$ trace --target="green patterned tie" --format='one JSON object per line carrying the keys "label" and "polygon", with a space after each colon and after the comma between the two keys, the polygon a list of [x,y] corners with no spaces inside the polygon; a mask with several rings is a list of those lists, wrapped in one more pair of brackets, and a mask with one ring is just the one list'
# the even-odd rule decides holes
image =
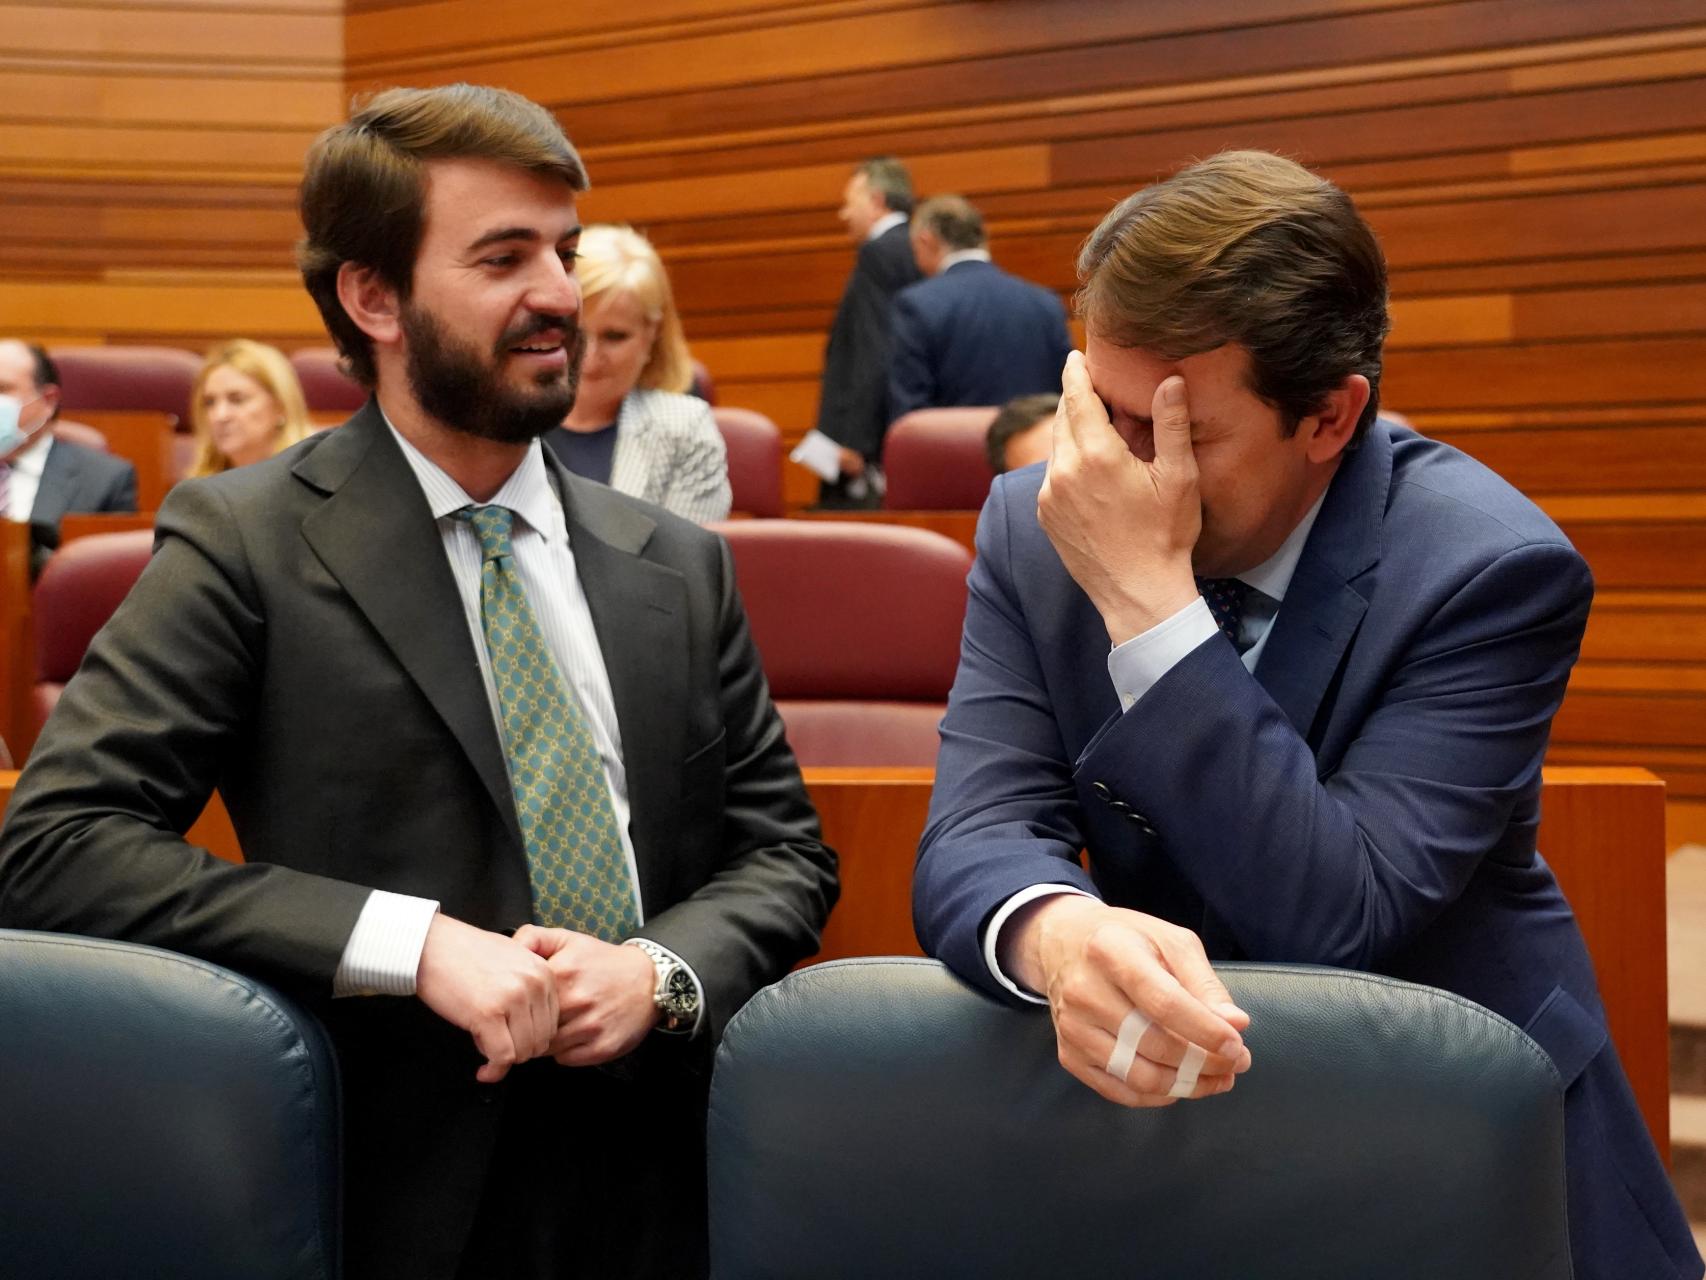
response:
{"label": "green patterned tie", "polygon": [[601,760],[587,715],[548,650],[515,568],[510,539],[513,511],[500,505],[462,508],[455,516],[470,522],[482,542],[481,619],[504,726],[510,777],[530,874],[535,920],[542,925],[569,928],[613,943],[630,936],[637,925],[632,887]]}

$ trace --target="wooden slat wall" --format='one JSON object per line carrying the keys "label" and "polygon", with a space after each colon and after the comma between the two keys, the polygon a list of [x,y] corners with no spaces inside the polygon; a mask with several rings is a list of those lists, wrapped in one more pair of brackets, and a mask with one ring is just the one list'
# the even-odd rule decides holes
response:
{"label": "wooden slat wall", "polygon": [[[1559,518],[1594,564],[1601,594],[1552,758],[1653,766],[1672,785],[1672,839],[1706,839],[1706,14],[1697,0],[1242,0],[1074,0],[655,0],[544,6],[513,0],[88,0],[0,3],[0,273],[0,330],[52,341],[156,341],[196,347],[236,331],[293,346],[324,340],[290,266],[295,181],[307,141],[343,111],[347,90],[470,79],[509,85],[553,106],[585,152],[596,184],[585,213],[639,224],[665,249],[697,353],[713,368],[724,400],[769,412],[793,438],[812,421],[824,334],[851,257],[833,213],[850,163],[881,150],[907,157],[925,193],[960,189],[984,208],[1001,261],[1066,293],[1077,242],[1113,200],[1189,158],[1236,144],[1283,149],[1352,189],[1381,234],[1393,268],[1394,323],[1387,403],[1498,468]],[[790,468],[790,500],[808,496],[810,479]]]}
{"label": "wooden slat wall", "polygon": [[[652,0],[554,7],[495,0],[477,5],[350,0],[345,46],[351,88],[470,79],[506,84],[552,106],[583,150],[595,183],[585,214],[639,224],[664,248],[696,351],[714,371],[724,400],[766,411],[794,438],[812,422],[823,337],[852,256],[833,215],[850,164],[887,150],[907,157],[924,193],[961,190],[984,208],[1000,261],[1066,293],[1077,243],[1112,201],[1190,158],[1235,145],[1281,149],[1353,190],[1383,239],[1393,270],[1394,318],[1386,400],[1426,430],[1481,456],[1554,513],[1593,562],[1601,591],[1581,664],[1556,730],[1556,761],[1648,764],[1671,784],[1671,839],[1706,839],[1706,10],[1693,0],[1225,0],[1078,0],[1067,6],[1020,0]],[[797,503],[813,486],[796,471],[787,492]]]}
{"label": "wooden slat wall", "polygon": [[238,333],[297,347],[326,340],[292,266],[295,190],[306,148],[315,134],[343,115],[343,4],[336,0],[64,0],[30,4],[0,3],[0,102],[0,334],[27,336],[51,345],[90,342],[156,342],[198,349]]}

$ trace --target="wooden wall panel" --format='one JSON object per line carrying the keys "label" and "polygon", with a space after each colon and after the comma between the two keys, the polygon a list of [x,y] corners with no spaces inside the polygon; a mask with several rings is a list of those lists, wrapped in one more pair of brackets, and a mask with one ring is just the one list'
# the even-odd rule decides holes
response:
{"label": "wooden wall panel", "polygon": [[[905,156],[925,193],[959,189],[984,208],[996,256],[1009,267],[1068,295],[1078,242],[1114,200],[1192,157],[1235,145],[1271,146],[1313,165],[1353,191],[1380,235],[1392,268],[1394,325],[1385,383],[1388,404],[1499,470],[1558,518],[1592,562],[1601,593],[1554,751],[1577,762],[1650,763],[1668,778],[1678,804],[1706,803],[1706,11],[1682,0],[1232,1],[1226,4],[1096,2],[1041,12],[1023,0],[954,3],[654,0],[544,12],[514,0],[481,5],[349,0],[349,87],[484,77],[527,92],[553,107],[584,151],[594,182],[584,213],[647,229],[669,262],[689,332],[726,401],[763,409],[792,441],[813,421],[824,333],[852,257],[833,215],[850,164],[882,150]],[[789,500],[808,498],[812,482],[790,468]]]}
{"label": "wooden wall panel", "polygon": [[63,3],[0,4],[0,99],[7,103],[0,141],[0,298],[0,332],[56,344],[80,342],[158,342],[195,348],[238,334],[296,345],[324,342],[323,331],[296,278],[290,250],[299,230],[293,207],[302,158],[312,138],[344,111],[342,0],[67,0]]}
{"label": "wooden wall panel", "polygon": [[[347,95],[391,84],[483,80],[525,91],[556,111],[585,154],[594,182],[583,212],[647,229],[669,262],[689,334],[727,401],[766,411],[792,441],[814,418],[823,339],[852,257],[834,214],[850,164],[882,150],[905,156],[925,193],[959,189],[984,208],[998,259],[1067,296],[1081,237],[1116,199],[1192,157],[1237,144],[1276,147],[1351,189],[1381,236],[1392,270],[1394,326],[1384,387],[1387,404],[1497,469],[1557,517],[1592,562],[1601,591],[1554,754],[1576,762],[1649,763],[1667,777],[1678,813],[1706,815],[1706,209],[1706,15],[1697,0],[1191,0],[1091,0],[1052,8],[1026,0],[638,0],[542,6],[517,0],[70,0],[0,7],[0,92],[11,105],[0,138],[0,329],[56,341],[160,341],[195,346],[239,330],[291,346],[324,340],[290,268],[295,180],[307,140],[342,112]],[[790,467],[789,501],[807,500],[811,479]]]}

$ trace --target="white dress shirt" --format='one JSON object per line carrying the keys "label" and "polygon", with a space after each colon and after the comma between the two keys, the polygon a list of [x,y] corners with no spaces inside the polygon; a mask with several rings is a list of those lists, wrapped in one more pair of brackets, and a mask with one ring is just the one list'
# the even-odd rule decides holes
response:
{"label": "white dress shirt", "polygon": [[867,242],[873,241],[895,226],[900,225],[909,221],[908,215],[897,211],[891,211],[876,221],[869,230],[865,238]]}
{"label": "white dress shirt", "polygon": [[[602,763],[632,889],[636,921],[643,922],[637,867],[629,830],[630,811],[620,733],[610,683],[569,540],[563,508],[552,485],[539,442],[529,446],[522,463],[486,504],[477,503],[447,474],[386,422],[422,488],[437,524],[462,603],[500,740],[504,732],[480,614],[482,552],[477,531],[453,513],[472,505],[500,505],[517,513],[510,537],[515,567],[551,654],[585,710]],[[334,994],[412,994],[427,929],[438,902],[376,890],[369,897],[347,944],[334,980]]]}
{"label": "white dress shirt", "polygon": [[[1160,623],[1114,648],[1107,659],[1108,672],[1124,713],[1132,708],[1170,669],[1219,630],[1206,601],[1199,595],[1193,602]],[[1324,491],[1274,554],[1263,563],[1236,577],[1250,588],[1239,628],[1242,664],[1254,672],[1325,497]],[[998,960],[1001,929],[1019,908],[1042,897],[1071,893],[1089,897],[1076,887],[1063,884],[1037,884],[1013,894],[992,917],[985,931],[984,956],[991,973],[1004,988],[1032,1002],[1044,1003],[1042,998],[1018,986],[1001,970]]]}
{"label": "white dress shirt", "polygon": [[31,516],[48,455],[54,443],[52,431],[48,429],[12,459],[9,465],[6,510],[0,514],[9,520],[27,522]]}

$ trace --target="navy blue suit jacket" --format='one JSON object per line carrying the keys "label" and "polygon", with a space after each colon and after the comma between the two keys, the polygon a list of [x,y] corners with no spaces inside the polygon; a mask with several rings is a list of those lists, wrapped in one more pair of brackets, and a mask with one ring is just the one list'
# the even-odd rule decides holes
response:
{"label": "navy blue suit jacket", "polygon": [[825,351],[816,429],[840,444],[874,460],[879,457],[888,421],[885,390],[890,348],[890,306],[897,291],[921,278],[911,250],[907,224],[901,223],[859,246],[854,268],[839,303]]}
{"label": "navy blue suit jacket", "polygon": [[1010,275],[993,264],[974,260],[956,263],[941,274],[902,289],[894,298],[888,386],[888,413],[890,422],[916,409],[930,407],[999,405],[1018,395],[1060,391],[1063,366],[1071,347],[1064,308],[1054,292]]}
{"label": "navy blue suit jacket", "polygon": [[984,924],[1007,897],[1033,883],[1066,883],[1196,930],[1212,959],[1312,962],[1378,972],[1460,993],[1523,1027],[1550,1053],[1565,1083],[1572,1246],[1578,1280],[1701,1275],[1701,1262],[1611,1045],[1592,967],[1571,911],[1536,847],[1542,755],[1583,631],[1593,590],[1588,567],[1548,518],[1490,471],[1452,448],[1378,421],[1336,474],[1253,675],[1219,633],[1189,654],[1123,715],[1107,672],[1108,635],[1096,610],[1070,577],[1035,519],[1040,465],[998,479],[980,521],[961,660],[943,727],[936,786],[915,879],[915,919],[923,945],[964,977],[1000,997],[980,951]]}

